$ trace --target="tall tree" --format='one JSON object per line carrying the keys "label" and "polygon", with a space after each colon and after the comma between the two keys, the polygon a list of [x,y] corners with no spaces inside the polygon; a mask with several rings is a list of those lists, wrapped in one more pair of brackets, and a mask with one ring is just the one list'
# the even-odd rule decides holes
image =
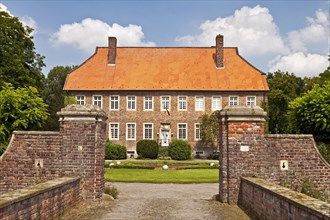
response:
{"label": "tall tree", "polygon": [[293,73],[290,74],[286,72],[277,71],[277,72],[267,74],[267,81],[270,87],[270,91],[268,97],[268,102],[266,106],[264,106],[268,111],[268,125],[270,133],[291,133],[288,116],[287,114],[289,102],[301,95],[304,88],[304,80],[299,77],[296,77]]}
{"label": "tall tree", "polygon": [[21,88],[15,89],[12,85],[8,83],[4,83],[0,92],[0,143],[4,143],[8,142],[10,136],[13,130],[28,130],[33,129],[40,128],[48,116],[47,110],[47,106],[39,96],[37,89],[33,87]]}
{"label": "tall tree", "polygon": [[304,95],[293,100],[289,105],[290,109],[289,114],[290,114],[290,118],[294,127],[298,133],[313,134],[315,139],[322,142],[330,143],[330,81],[326,81],[323,85],[315,84],[312,90],[311,90]]}
{"label": "tall tree", "polygon": [[67,75],[76,67],[74,66],[57,66],[53,68],[52,68],[48,74],[47,78],[45,80],[45,88],[43,94],[44,99],[47,104],[48,104],[48,108],[50,115],[43,128],[43,129],[48,130],[58,130],[59,125],[58,120],[56,113],[61,110],[64,106],[64,102],[65,98],[68,94],[64,91],[63,90],[64,85]]}
{"label": "tall tree", "polygon": [[212,148],[211,149],[214,151],[218,145],[219,133],[219,124],[217,116],[219,113],[219,111],[216,111],[209,115],[207,114],[202,115],[199,119],[200,123],[200,128],[202,139],[202,143],[207,146]]}
{"label": "tall tree", "polygon": [[4,11],[0,11],[0,89],[4,84],[6,82],[11,83],[15,88],[32,86],[36,88],[41,92],[43,87],[43,82],[44,76],[41,71],[44,64],[42,56],[35,52],[33,37],[31,34],[32,28],[25,26],[19,21],[17,17],[13,17]]}

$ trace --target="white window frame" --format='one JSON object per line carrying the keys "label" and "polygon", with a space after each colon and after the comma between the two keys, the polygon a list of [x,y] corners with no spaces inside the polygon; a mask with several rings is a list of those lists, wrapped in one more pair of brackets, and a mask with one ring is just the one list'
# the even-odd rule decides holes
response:
{"label": "white window frame", "polygon": [[[177,126],[177,139],[186,140],[188,140],[188,127],[187,123],[178,123]],[[183,138],[180,138],[180,125],[185,125],[185,136],[187,137]]]}
{"label": "white window frame", "polygon": [[[118,122],[110,122],[109,125],[109,140],[119,140],[120,134],[120,128],[119,128],[120,126]],[[112,134],[111,128],[112,130],[111,125],[117,125],[117,130],[118,128],[117,133],[118,138],[117,136],[117,138],[113,138],[111,134]]]}
{"label": "white window frame", "polygon": [[[195,130],[194,131],[195,141],[199,141],[202,140],[201,129],[201,124],[199,123],[195,123],[194,126]],[[199,126],[199,138],[197,138],[197,126]]]}
{"label": "white window frame", "polygon": [[[188,97],[186,96],[178,96],[178,111],[187,111],[188,105]],[[179,108],[181,107],[180,102],[180,98],[185,98],[185,108],[183,109]]]}
{"label": "white window frame", "polygon": [[[81,105],[85,105],[85,96],[83,95],[77,95],[76,98],[76,104]],[[83,98],[82,100],[79,99],[78,101],[78,97]],[[81,103],[82,102],[84,103]]]}
{"label": "white window frame", "polygon": [[[154,97],[152,96],[144,96],[143,107],[145,112],[146,111],[153,111],[154,107]],[[145,108],[146,106],[146,97],[151,97],[151,109],[147,109]],[[150,102],[150,100],[147,101]]]}
{"label": "white window frame", "polygon": [[[93,95],[93,105],[96,105],[94,104],[95,102],[96,101],[100,101],[101,102],[101,106],[100,106],[102,109],[103,105],[103,96],[101,95]],[[101,97],[101,100],[96,100],[95,101],[95,97]],[[98,105],[97,104],[97,106],[98,106]]]}
{"label": "white window frame", "polygon": [[[222,97],[220,96],[212,96],[212,111],[215,111],[223,109],[222,108]],[[214,98],[219,98],[220,99],[219,102],[219,109],[215,108],[214,102]]]}
{"label": "white window frame", "polygon": [[167,108],[163,108],[163,98],[168,97],[169,98],[168,103],[168,109],[167,110],[170,111],[171,111],[171,96],[168,96],[164,95],[166,96],[161,96],[160,100],[161,110],[162,111],[166,111],[166,109]]}
{"label": "white window frame", "polygon": [[[143,123],[143,139],[145,139],[152,140],[153,138],[154,128],[153,123]],[[151,137],[150,138],[146,138],[146,134],[145,136],[146,132],[146,125],[151,125]]]}
{"label": "white window frame", "polygon": [[[126,140],[136,140],[136,123],[126,123]],[[129,134],[128,131],[129,127],[128,129],[128,125],[134,125],[134,137],[133,138],[129,138],[128,135]]]}
{"label": "white window frame", "polygon": [[[110,99],[109,102],[110,100],[109,104],[110,103],[109,107],[110,111],[119,111],[120,107],[120,96],[118,95],[111,95],[109,99]],[[112,102],[113,102],[118,102],[118,108],[112,108]],[[113,101],[112,99],[112,97],[117,97],[118,99],[119,100],[115,100]]]}
{"label": "white window frame", "polygon": [[[249,106],[256,106],[256,96],[246,96],[246,105]],[[250,98],[254,98],[253,103],[253,105],[252,105],[248,103],[252,101],[248,100]]]}
{"label": "white window frame", "polygon": [[[229,96],[229,103],[228,101],[229,106],[238,106],[239,104],[239,96]],[[237,99],[237,104],[235,105],[230,104],[232,103],[231,98],[233,98],[236,97]]]}
{"label": "white window frame", "polygon": [[[137,97],[133,95],[129,95],[125,98],[127,99],[127,104],[126,102],[127,106],[127,111],[136,111],[137,105]],[[129,102],[130,102],[135,103],[134,104],[134,108],[129,108]],[[129,100],[129,97],[132,97],[133,98],[134,96],[134,102],[133,101],[133,100]]]}
{"label": "white window frame", "polygon": [[[205,97],[203,96],[195,96],[195,111],[204,111],[205,109]],[[203,104],[202,102],[203,106],[202,104],[202,109],[197,106],[197,98],[202,98]]]}

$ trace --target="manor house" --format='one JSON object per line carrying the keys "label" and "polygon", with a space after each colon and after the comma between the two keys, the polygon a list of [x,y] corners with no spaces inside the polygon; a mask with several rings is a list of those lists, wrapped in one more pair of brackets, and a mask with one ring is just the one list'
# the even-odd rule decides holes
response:
{"label": "manor house", "polygon": [[144,139],[154,139],[162,146],[168,146],[171,139],[185,139],[194,147],[194,155],[204,156],[210,152],[209,148],[202,145],[201,140],[200,126],[198,118],[204,114],[210,114],[214,111],[219,110],[228,105],[242,105],[253,106],[258,105],[267,100],[267,94],[269,90],[264,73],[253,66],[240,56],[237,48],[223,47],[223,35],[218,35],[215,39],[216,46],[208,47],[117,47],[117,39],[113,37],[108,37],[108,47],[97,47],[95,53],[82,64],[68,75],[65,85],[64,90],[76,97],[77,104],[91,104],[98,105],[106,111],[108,116],[107,125],[107,132],[109,139],[116,143],[126,145],[129,154],[134,153],[137,141]]}

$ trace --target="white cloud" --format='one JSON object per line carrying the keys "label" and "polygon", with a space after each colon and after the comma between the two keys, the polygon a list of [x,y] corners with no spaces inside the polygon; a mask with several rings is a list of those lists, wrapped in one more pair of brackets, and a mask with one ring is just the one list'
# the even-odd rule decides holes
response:
{"label": "white cloud", "polygon": [[50,40],[54,46],[70,45],[88,52],[94,51],[96,46],[106,46],[107,42],[108,36],[113,36],[117,37],[117,41],[119,46],[155,46],[155,43],[149,41],[147,42],[143,41],[144,37],[144,34],[141,26],[130,24],[125,27],[115,23],[111,26],[104,22],[97,19],[87,18],[78,23],[66,24],[62,25],[57,32],[53,34]]}
{"label": "white cloud", "polygon": [[8,13],[8,14],[12,16],[12,15],[8,9],[4,4],[0,3],[0,11],[4,11]]}
{"label": "white cloud", "polygon": [[31,35],[35,35],[37,27],[37,23],[33,18],[28,16],[24,16],[24,17],[20,19],[20,20],[24,26],[28,26],[32,28],[33,30],[31,34]]}
{"label": "white cloud", "polygon": [[[23,16],[25,17],[19,18],[20,22],[22,22],[23,26],[27,26],[31,27],[34,31],[32,31],[31,35],[33,36],[36,32],[37,27],[37,23],[33,18],[28,16]],[[10,16],[14,16],[15,15],[11,14],[7,7],[1,3],[0,4],[0,11],[4,11],[7,12]]]}
{"label": "white cloud", "polygon": [[258,55],[270,53],[278,53],[283,54],[288,52],[280,35],[277,27],[273,20],[272,16],[267,8],[258,5],[253,8],[245,7],[235,11],[234,15],[222,18],[218,18],[214,20],[208,20],[200,25],[201,34],[195,36],[189,35],[181,37],[177,37],[176,40],[183,45],[196,46],[210,46],[215,44],[215,36],[220,33],[220,34],[224,35],[224,43],[227,47],[231,46],[238,47],[241,54],[245,56],[254,55]]}
{"label": "white cloud", "polygon": [[288,41],[290,48],[294,51],[300,51],[307,52],[309,48],[313,47],[316,44],[327,45],[329,38],[329,14],[326,12],[320,9],[315,12],[316,18],[307,17],[307,26],[301,29],[292,31],[288,33]]}
{"label": "white cloud", "polygon": [[329,64],[327,56],[322,56],[318,54],[308,54],[306,55],[302,52],[298,52],[284,56],[279,56],[274,59],[269,63],[270,69],[269,71],[272,72],[279,70],[283,71],[287,71],[290,73],[294,73],[298,76],[303,77],[308,76],[308,77],[317,75],[322,72],[327,68]]}

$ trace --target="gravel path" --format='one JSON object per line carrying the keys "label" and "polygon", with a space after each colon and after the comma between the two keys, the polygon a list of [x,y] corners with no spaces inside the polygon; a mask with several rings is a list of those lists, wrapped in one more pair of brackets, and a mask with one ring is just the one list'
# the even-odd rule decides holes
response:
{"label": "gravel path", "polygon": [[[119,198],[114,201],[96,205],[90,204],[83,204],[76,208],[76,212],[67,213],[65,219],[99,219],[103,220],[107,219],[120,220],[133,219],[154,220],[170,220],[174,219],[183,220],[187,219],[191,220],[206,219],[210,220],[213,219],[219,220],[224,219],[231,219],[235,220],[240,219],[250,219],[245,213],[236,206],[223,204],[212,199],[212,198],[218,191],[218,184],[159,184],[137,183],[112,183],[120,191]],[[86,213],[84,215],[83,209]]]}

